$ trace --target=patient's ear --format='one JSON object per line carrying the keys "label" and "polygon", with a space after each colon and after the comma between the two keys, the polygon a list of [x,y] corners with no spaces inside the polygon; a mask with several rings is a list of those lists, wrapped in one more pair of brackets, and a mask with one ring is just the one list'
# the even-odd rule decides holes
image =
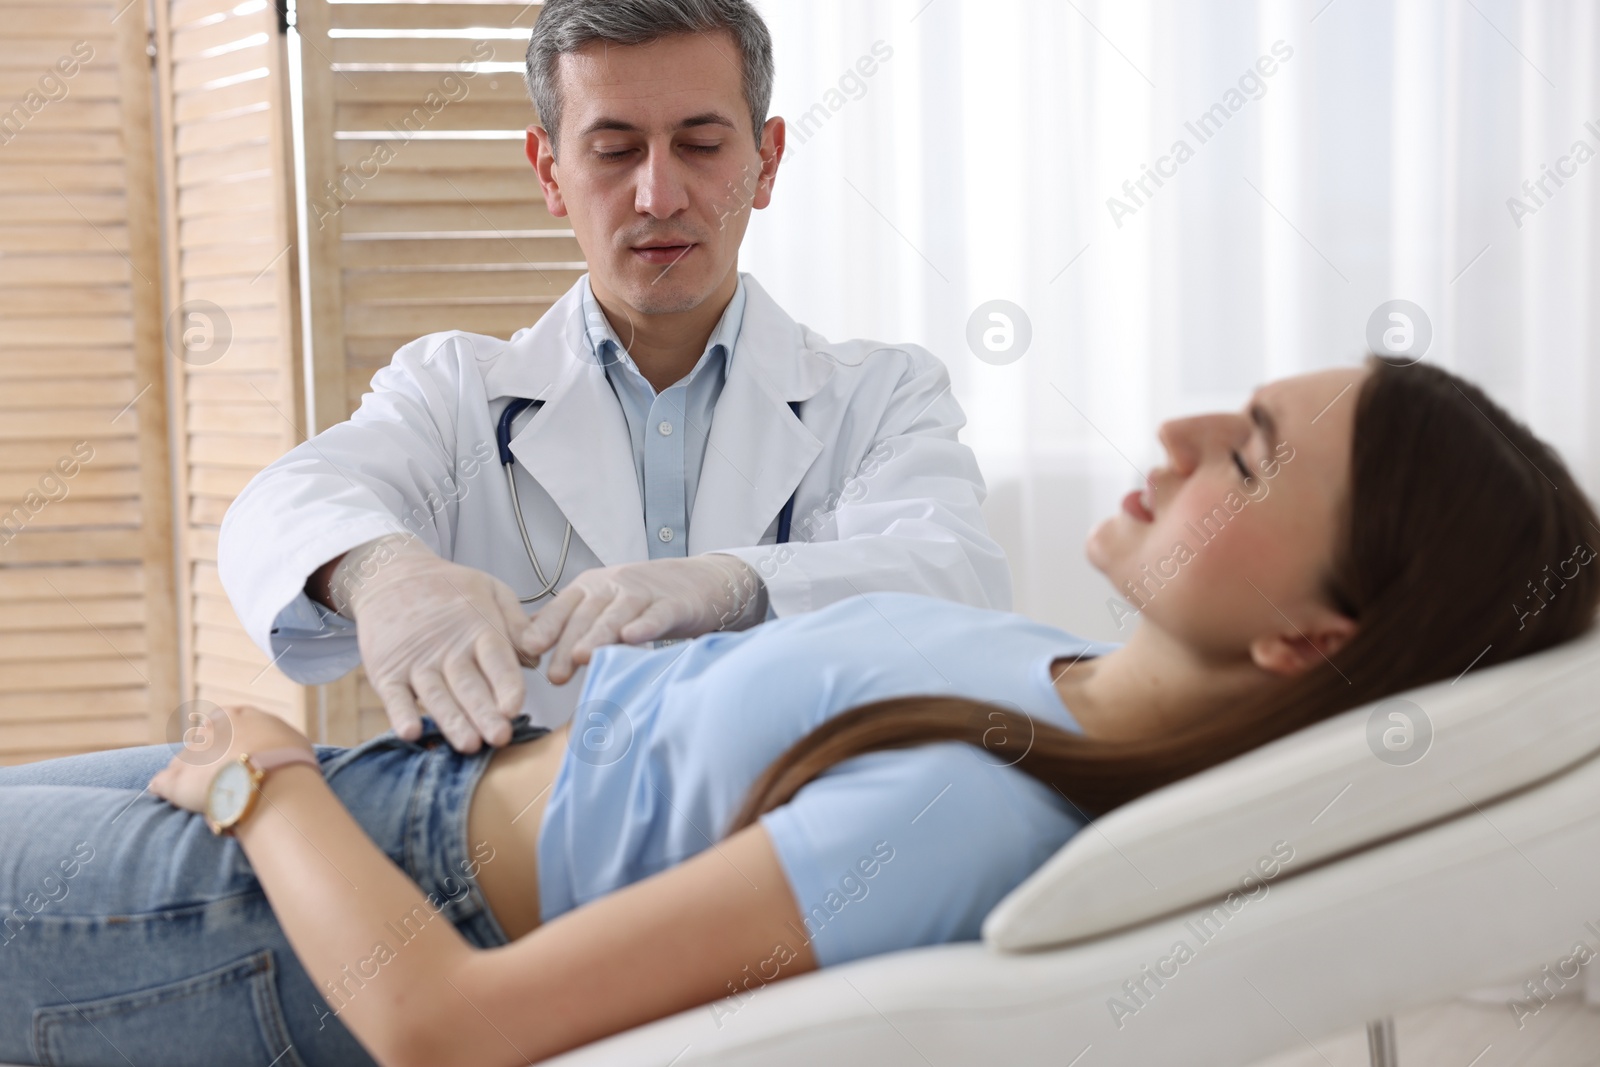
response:
{"label": "patient's ear", "polygon": [[1315,619],[1300,628],[1293,627],[1256,638],[1250,645],[1251,658],[1257,667],[1269,673],[1290,678],[1329,659],[1355,635],[1359,626],[1353,619],[1332,609],[1320,609]]}

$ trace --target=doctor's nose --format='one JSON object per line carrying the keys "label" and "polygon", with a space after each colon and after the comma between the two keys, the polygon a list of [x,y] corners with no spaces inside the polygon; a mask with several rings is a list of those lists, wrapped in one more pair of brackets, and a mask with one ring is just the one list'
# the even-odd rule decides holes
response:
{"label": "doctor's nose", "polygon": [[652,149],[637,172],[635,209],[639,214],[661,219],[670,218],[689,206],[689,198],[680,163],[669,152]]}

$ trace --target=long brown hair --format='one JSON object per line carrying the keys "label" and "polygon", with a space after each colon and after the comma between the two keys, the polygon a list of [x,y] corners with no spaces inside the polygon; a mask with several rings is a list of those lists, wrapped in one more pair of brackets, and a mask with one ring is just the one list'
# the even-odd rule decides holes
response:
{"label": "long brown hair", "polygon": [[735,832],[790,800],[801,787],[838,762],[866,752],[951,740],[968,742],[1053,787],[1082,810],[1097,815],[1322,719],[1395,693],[1523,656],[1570,639],[1590,627],[1600,600],[1600,565],[1588,566],[1600,541],[1600,519],[1558,455],[1472,384],[1434,365],[1396,366],[1373,358],[1357,399],[1349,493],[1326,591],[1332,603],[1360,624],[1356,634],[1325,662],[1184,730],[1136,741],[1098,741],[983,701],[943,696],[909,696],[870,703],[834,716],[787,749],[755,782],[727,832]]}

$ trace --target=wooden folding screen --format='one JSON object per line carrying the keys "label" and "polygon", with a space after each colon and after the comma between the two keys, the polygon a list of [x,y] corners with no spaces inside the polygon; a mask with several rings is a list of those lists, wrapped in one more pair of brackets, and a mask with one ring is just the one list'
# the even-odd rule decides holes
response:
{"label": "wooden folding screen", "polygon": [[277,6],[267,0],[155,0],[155,37],[162,106],[169,294],[170,376],[177,422],[176,463],[180,523],[179,609],[188,698],[220,704],[247,703],[266,708],[311,731],[307,691],[278,671],[244,633],[217,577],[217,534],[227,507],[253,474],[306,437],[303,403],[291,131],[285,34]]}
{"label": "wooden folding screen", "polygon": [[[313,411],[318,429],[343,420],[354,410],[374,375],[402,344],[430,332],[457,329],[504,337],[530,324],[582,273],[582,256],[565,221],[549,217],[523,148],[526,127],[536,121],[521,72],[529,31],[540,7],[527,3],[347,3],[301,0],[297,27],[303,43],[310,319],[314,356]],[[380,701],[359,673],[322,689],[322,713],[330,740],[348,743],[387,727]]]}
{"label": "wooden folding screen", "polygon": [[159,739],[179,706],[179,676],[173,612],[172,507],[162,366],[159,239],[149,64],[143,6],[118,0],[6,0],[0,4],[0,447],[0,764]]}
{"label": "wooden folding screen", "polygon": [[[547,213],[522,147],[525,128],[537,119],[526,96],[521,64],[538,3],[351,3],[299,0],[306,195],[296,196],[286,4],[272,0],[0,0],[0,476],[0,763],[175,737],[193,701],[259,704],[325,740],[352,742],[387,726],[379,701],[358,673],[315,692],[289,681],[245,635],[217,578],[217,537],[223,514],[252,475],[308,436],[347,417],[396,347],[431,331],[459,329],[505,337],[534,321],[584,268],[570,229]],[[300,307],[300,263],[307,263],[309,307]]]}

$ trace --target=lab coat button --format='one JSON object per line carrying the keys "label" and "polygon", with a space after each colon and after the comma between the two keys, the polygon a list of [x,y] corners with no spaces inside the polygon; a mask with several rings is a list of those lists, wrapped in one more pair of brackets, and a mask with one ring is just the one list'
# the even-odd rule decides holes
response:
{"label": "lab coat button", "polygon": [[658,426],[658,432],[663,436],[670,436],[673,430],[672,424],[668,421],[661,421]]}
{"label": "lab coat button", "polygon": [[673,538],[674,533],[671,527],[663,526],[658,531],[657,535],[660,541],[664,542],[671,542]]}

